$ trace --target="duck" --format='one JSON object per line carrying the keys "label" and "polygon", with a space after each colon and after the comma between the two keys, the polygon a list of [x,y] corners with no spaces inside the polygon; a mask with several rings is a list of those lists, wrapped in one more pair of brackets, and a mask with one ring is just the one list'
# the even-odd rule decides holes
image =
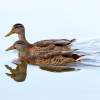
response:
{"label": "duck", "polygon": [[15,34],[19,34],[18,35],[19,40],[23,41],[29,45],[30,49],[32,49],[32,52],[34,49],[34,52],[39,51],[55,50],[69,50],[67,51],[71,50],[71,47],[72,43],[77,39],[70,39],[72,40],[64,39],[51,39],[38,41],[32,44],[33,43],[29,43],[26,39],[25,34],[25,29],[24,25],[20,23],[16,23],[15,26],[14,24],[11,30],[8,34],[5,35],[5,37],[7,37],[11,35],[17,33]]}
{"label": "duck", "polygon": [[6,51],[13,50],[13,49],[17,49],[19,53],[19,59],[20,63],[19,64],[13,63],[17,65],[16,69],[13,69],[7,65],[4,66],[9,70],[10,70],[11,73],[7,73],[5,74],[9,76],[13,79],[18,82],[22,82],[26,79],[27,73],[27,64],[36,65],[40,66],[40,70],[41,69],[54,72],[72,71],[76,70],[75,68],[71,68],[67,66],[66,65],[70,63],[76,62],[80,60],[80,56],[81,57],[84,55],[79,55],[75,53],[74,53],[77,49],[72,50],[68,51],[53,51],[55,50],[48,52],[50,51],[45,51],[37,52],[37,53],[36,55],[34,51],[32,55],[32,52],[27,48],[29,47],[27,43],[23,41],[17,40],[19,41],[16,41],[13,45],[6,49]]}
{"label": "duck", "polygon": [[11,46],[7,49],[5,50],[7,51],[11,50],[16,49],[19,51],[19,58],[22,62],[23,60],[30,64],[37,65],[66,65],[67,63],[76,62],[81,56],[82,55],[75,54],[74,51],[78,50],[76,49],[75,49],[67,51],[61,51],[57,50],[59,51],[55,50],[57,51],[51,50],[47,51],[35,52],[30,51],[30,49],[28,49],[29,47],[27,43],[19,40],[17,41]]}

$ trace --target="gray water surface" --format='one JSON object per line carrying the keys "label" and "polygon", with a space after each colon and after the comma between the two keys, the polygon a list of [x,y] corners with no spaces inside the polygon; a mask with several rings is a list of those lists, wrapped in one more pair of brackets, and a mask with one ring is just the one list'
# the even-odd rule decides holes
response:
{"label": "gray water surface", "polygon": [[[12,0],[6,1],[8,0],[1,0],[0,3],[0,58],[0,92],[0,96],[1,100],[56,100],[100,100],[100,45],[100,11],[99,13],[100,6],[99,8],[100,1],[96,0],[91,0],[93,1],[87,0],[53,0],[47,1],[49,0],[26,0],[28,1],[22,0],[18,0],[16,1]],[[73,48],[76,48],[80,50],[77,52],[83,52],[86,56],[83,57],[80,62],[73,66],[81,70],[59,73],[45,71],[40,69],[38,66],[28,65],[27,77],[25,81],[20,83],[16,82],[4,74],[9,70],[6,69],[4,65],[7,64],[13,67],[17,67],[15,65],[11,63],[14,59],[18,58],[18,55],[16,51],[14,51],[6,52],[5,49],[12,44],[17,40],[18,40],[17,35],[14,35],[10,37],[6,38],[4,36],[11,28],[13,24],[17,23],[18,22],[22,23],[25,25],[26,31],[26,36],[28,41],[32,43],[33,43],[40,40],[47,39],[55,38],[58,39],[63,38],[70,39],[75,38],[78,40],[73,44]]]}

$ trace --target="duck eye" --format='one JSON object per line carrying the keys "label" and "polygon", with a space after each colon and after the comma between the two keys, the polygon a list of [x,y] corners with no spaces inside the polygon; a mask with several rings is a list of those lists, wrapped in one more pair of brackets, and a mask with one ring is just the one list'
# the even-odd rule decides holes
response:
{"label": "duck eye", "polygon": [[21,44],[23,43],[19,43],[17,44]]}
{"label": "duck eye", "polygon": [[20,42],[17,44],[23,45],[25,44]]}
{"label": "duck eye", "polygon": [[20,41],[18,41],[14,44],[17,44],[24,45],[24,43]]}

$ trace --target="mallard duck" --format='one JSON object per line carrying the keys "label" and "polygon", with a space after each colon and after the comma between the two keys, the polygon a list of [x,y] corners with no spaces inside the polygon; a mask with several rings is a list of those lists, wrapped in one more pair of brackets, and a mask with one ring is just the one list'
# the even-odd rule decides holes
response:
{"label": "mallard duck", "polygon": [[22,60],[23,60],[30,64],[43,65],[66,65],[68,63],[74,62],[78,60],[81,56],[77,54],[72,53],[78,49],[76,49],[68,51],[58,51],[60,50],[56,51],[52,50],[47,51],[35,52],[29,51],[31,50],[27,48],[29,47],[27,43],[22,41],[18,41],[16,42],[12,45],[12,46],[5,50],[7,51],[13,49],[17,49],[19,52],[19,59]]}
{"label": "mallard duck", "polygon": [[47,50],[70,50],[71,49],[70,46],[72,43],[73,42],[77,39],[68,40],[66,39],[55,39],[43,40],[33,43],[35,44],[31,44],[26,40],[25,35],[25,30],[24,25],[23,25],[19,23],[18,23],[14,25],[13,26],[13,27],[10,32],[6,35],[6,37],[11,35],[12,34],[16,34],[14,33],[18,34],[19,40],[23,41],[29,45],[31,49],[33,49],[35,51],[40,51],[44,50],[42,51]]}
{"label": "mallard duck", "polygon": [[25,80],[26,79],[27,71],[27,64],[39,65],[41,69],[50,71],[59,72],[68,71],[72,71],[76,70],[75,68],[71,68],[67,66],[63,66],[66,65],[69,63],[72,63],[77,61],[82,55],[75,54],[74,51],[78,50],[76,49],[68,51],[55,51],[50,50],[50,52],[48,51],[36,52],[38,53],[34,52],[33,51],[33,55],[28,48],[29,47],[27,43],[19,40],[20,41],[15,42],[12,46],[7,49],[6,50],[6,51],[14,49],[17,49],[19,52],[19,59],[20,63],[18,64],[17,65],[16,69],[13,69],[7,65],[5,65],[7,69],[9,69],[11,73],[12,74],[6,73],[6,74],[16,81],[19,82],[21,82]]}

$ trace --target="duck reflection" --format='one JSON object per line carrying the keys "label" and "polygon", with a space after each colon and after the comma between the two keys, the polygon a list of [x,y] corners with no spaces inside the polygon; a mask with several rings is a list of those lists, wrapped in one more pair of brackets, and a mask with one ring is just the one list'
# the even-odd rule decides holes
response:
{"label": "duck reflection", "polygon": [[79,61],[79,58],[83,56],[84,55],[79,55],[75,53],[74,52],[78,49],[75,49],[67,51],[55,50],[43,51],[35,52],[37,51],[33,52],[32,49],[31,51],[29,46],[26,42],[22,41],[18,40],[20,41],[16,41],[12,46],[5,50],[7,51],[15,49],[17,49],[19,53],[19,59],[20,63],[18,64],[17,65],[16,69],[13,69],[7,65],[6,64],[6,68],[10,70],[11,74],[7,73],[5,73],[16,81],[21,82],[25,80],[26,79],[27,71],[27,64],[37,65],[40,66],[41,69],[54,72],[63,72],[74,71],[77,69],[66,66],[67,64]]}
{"label": "duck reflection", "polygon": [[[15,64],[17,65],[16,68],[17,69],[11,69],[13,68],[7,65],[4,66],[10,71],[10,73],[6,73],[6,75],[10,77],[16,81],[18,82],[22,82],[25,81],[27,74],[27,62],[23,61],[22,60],[19,64]],[[66,66],[61,66],[47,65],[40,65],[39,68],[46,71],[53,72],[65,72],[76,71],[80,69],[73,68],[69,66],[70,67]]]}
{"label": "duck reflection", "polygon": [[67,72],[81,70],[70,66],[65,65],[67,66],[58,66],[50,65],[52,66],[48,65],[44,65],[46,66],[40,66],[40,69],[45,70],[51,72]]}
{"label": "duck reflection", "polygon": [[20,62],[19,64],[15,64],[17,65],[16,69],[12,69],[10,66],[6,65],[5,66],[10,72],[11,73],[6,73],[6,75],[7,75],[13,79],[18,82],[21,82],[25,80],[27,75],[27,63],[24,61]]}

